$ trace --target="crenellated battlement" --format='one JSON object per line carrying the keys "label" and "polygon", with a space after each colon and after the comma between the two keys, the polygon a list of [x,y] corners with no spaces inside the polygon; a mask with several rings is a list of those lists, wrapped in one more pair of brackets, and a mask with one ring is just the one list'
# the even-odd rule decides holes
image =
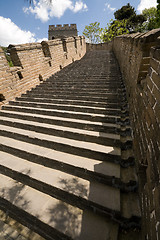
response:
{"label": "crenellated battlement", "polygon": [[62,24],[64,25],[59,24],[57,25],[49,25],[49,30],[74,30],[72,29],[77,30],[77,28],[76,24],[69,24],[71,25],[67,24]]}
{"label": "crenellated battlement", "polygon": [[48,39],[51,40],[58,38],[61,38],[77,36],[78,34],[77,29],[77,25],[75,24],[62,24],[64,25],[59,24],[57,25],[49,25],[48,35]]}

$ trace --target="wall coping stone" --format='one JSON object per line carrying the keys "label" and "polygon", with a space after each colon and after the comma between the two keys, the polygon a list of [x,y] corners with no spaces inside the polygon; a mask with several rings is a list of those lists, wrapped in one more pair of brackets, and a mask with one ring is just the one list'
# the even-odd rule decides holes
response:
{"label": "wall coping stone", "polygon": [[36,49],[41,49],[42,47],[41,43],[26,43],[28,44],[13,45],[9,45],[8,49],[9,47],[9,49],[13,49],[17,51],[23,51],[28,50],[26,51]]}

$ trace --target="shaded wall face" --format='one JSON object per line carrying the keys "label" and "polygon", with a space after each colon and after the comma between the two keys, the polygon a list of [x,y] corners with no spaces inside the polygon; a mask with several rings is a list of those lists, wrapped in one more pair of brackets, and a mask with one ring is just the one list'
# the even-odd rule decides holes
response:
{"label": "shaded wall face", "polygon": [[51,40],[58,38],[64,37],[68,37],[66,38],[71,37],[79,35],[77,34],[77,30],[76,29],[74,30],[75,29],[71,30],[67,31],[69,30],[49,30],[48,35],[48,39]]}
{"label": "shaded wall face", "polygon": [[[6,101],[6,102],[22,94],[39,84],[40,82],[45,80],[56,72],[74,61],[81,59],[85,55],[86,51],[86,46],[84,37],[71,37],[66,39],[65,38],[66,49],[64,49],[62,40],[58,39],[50,41],[44,41],[41,43],[33,43],[11,46],[10,47],[10,53],[12,61],[13,61],[14,67],[9,67],[3,51],[0,47],[0,104]],[[75,47],[75,39],[77,44]],[[4,96],[5,100],[1,98]]]}
{"label": "shaded wall face", "polygon": [[118,60],[123,77],[125,82],[129,104],[134,138],[133,143],[135,156],[139,178],[139,190],[141,199],[142,213],[142,239],[160,239],[160,183],[159,185],[160,177],[160,39],[158,38],[160,35],[160,29],[156,29],[144,34],[139,34],[125,35],[114,39],[113,48],[115,54]]}

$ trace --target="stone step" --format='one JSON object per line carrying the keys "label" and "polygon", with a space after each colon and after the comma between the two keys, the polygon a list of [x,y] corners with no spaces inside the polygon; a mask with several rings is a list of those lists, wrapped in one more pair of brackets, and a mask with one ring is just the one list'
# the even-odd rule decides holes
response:
{"label": "stone step", "polygon": [[115,84],[109,83],[109,82],[103,85],[97,83],[97,84],[93,82],[92,84],[85,82],[85,80],[79,83],[80,82],[74,82],[76,83],[70,82],[71,83],[67,82],[64,83],[56,81],[53,80],[52,82],[48,82],[46,81],[42,83],[41,84],[36,86],[37,89],[46,89],[50,90],[51,89],[55,89],[53,88],[60,90],[71,89],[75,88],[80,90],[89,91],[97,91],[102,90],[107,91],[109,89],[113,91],[115,91],[120,90],[118,91],[123,92],[125,90],[123,84],[117,83],[118,84],[114,83]]}
{"label": "stone step", "polygon": [[[87,239],[88,234],[92,239],[96,239],[95,236],[99,239],[106,239],[106,234],[113,239],[117,239],[118,230],[118,226],[111,222],[106,221],[106,218],[98,216],[86,210],[81,209],[50,196],[35,189],[25,185],[10,178],[6,176],[1,174],[0,176],[1,180],[1,187],[3,191],[0,191],[0,201],[1,205],[5,205],[8,210],[13,211],[17,218],[23,218],[24,222],[32,224],[34,228],[38,230],[45,239],[54,239],[58,240],[63,239]],[[95,226],[99,228],[98,233],[102,232],[100,236],[97,235],[97,231],[88,230],[88,227],[92,225],[94,221]],[[84,222],[84,218],[83,214],[85,214],[85,225]],[[111,229],[114,230],[114,233],[111,232]]]}
{"label": "stone step", "polygon": [[[109,169],[112,167],[112,174],[115,174],[113,175],[106,175],[107,172],[103,173],[102,169],[94,168],[92,170],[92,165],[96,162],[88,164],[90,163],[88,162],[82,168],[82,165],[74,165],[74,162],[70,162],[69,164],[62,160],[48,158],[49,157],[44,157],[43,154],[41,155],[34,154],[17,148],[13,147],[15,142],[15,141],[11,142],[9,147],[7,140],[3,138],[3,141],[5,145],[1,144],[0,145],[0,151],[3,151],[4,153],[8,153],[19,158],[23,158],[23,159],[28,161],[29,162],[37,163],[43,167],[44,166],[48,168],[54,169],[73,175],[85,179],[89,181],[91,181],[103,184],[118,189],[124,193],[135,192],[136,192],[138,187],[137,178],[135,171],[133,167],[121,168],[121,174],[122,180],[117,176],[120,176],[118,171],[119,171],[117,167],[117,172],[115,166],[109,163],[107,164]],[[1,172],[7,174],[12,175],[11,171],[8,171],[6,168],[5,171],[2,165],[1,168]],[[25,144],[27,147],[32,149],[32,146],[30,145]],[[102,167],[104,166],[105,168],[105,163],[103,163]],[[128,174],[127,169],[129,169],[129,173]],[[101,164],[102,163],[99,163],[99,168]],[[117,177],[113,176],[116,175]],[[44,147],[43,150],[45,149]]]}
{"label": "stone step", "polygon": [[[56,104],[52,104],[48,103],[46,104],[44,103],[28,102],[10,101],[9,104],[9,106],[24,106],[28,107],[39,108],[52,109],[70,111],[90,113],[101,114],[108,114],[117,116],[121,116],[122,112],[118,109],[119,110],[112,108],[106,108],[101,109],[97,107],[98,108],[93,107],[89,107],[77,105],[66,105],[60,104],[62,105]],[[126,113],[127,115],[127,112]]]}
{"label": "stone step", "polygon": [[[91,211],[95,212],[100,215],[108,217],[111,211],[121,212],[120,201],[120,190],[106,185],[107,184],[98,183],[77,177],[58,170],[49,168],[33,163],[27,161],[23,159],[4,152],[0,152],[1,157],[0,162],[0,170],[4,172],[6,176],[10,176],[17,181],[43,192],[62,201],[80,208],[81,209],[87,209]],[[126,220],[132,219],[133,216],[138,218],[140,213],[138,204],[134,203],[132,207],[132,211],[130,211],[126,207],[124,212]],[[130,204],[130,197],[127,200],[127,195],[124,194],[126,206]],[[135,198],[135,193],[129,193],[128,196],[131,196],[132,200],[136,199]]]}
{"label": "stone step", "polygon": [[110,91],[102,93],[103,92],[86,92],[74,91],[74,89],[71,91],[59,91],[58,89],[57,93],[55,89],[54,89],[51,91],[45,91],[47,90],[41,91],[40,89],[36,89],[36,88],[30,91],[27,91],[27,94],[34,96],[32,95],[37,94],[35,95],[40,94],[45,96],[45,95],[49,96],[50,95],[59,97],[60,95],[63,98],[64,95],[69,97],[70,95],[72,96],[76,96],[81,97],[79,96],[86,97],[84,96],[91,97],[97,97],[113,99],[119,100],[120,99],[125,99],[125,95],[122,93],[116,92],[112,92]]}
{"label": "stone step", "polygon": [[0,151],[0,157],[1,155],[0,164],[0,170],[4,169],[5,175],[9,175],[16,180],[21,182],[25,185],[28,185],[53,197],[81,208],[83,209],[92,206],[92,210],[97,210],[97,212],[101,213],[108,215],[108,209],[120,212],[120,190],[106,185],[101,183],[95,182],[80,178],[75,176],[52,168],[48,168],[38,164],[30,162],[21,158],[11,155],[11,154]]}
{"label": "stone step", "polygon": [[120,167],[117,163],[107,162],[102,161],[75,155],[71,153],[64,153],[63,151],[59,151],[42,146],[35,145],[31,143],[21,141],[3,136],[1,136],[0,150],[9,153],[18,157],[22,157],[27,160],[33,162],[52,168],[53,168],[67,172],[71,174],[74,173],[74,175],[79,176],[83,178],[93,178],[100,181],[103,180],[107,183],[108,176],[116,178],[120,178]]}
{"label": "stone step", "polygon": [[54,240],[70,239],[75,240],[99,240],[108,239],[117,240],[130,238],[130,232],[137,232],[140,228],[140,219],[141,215],[138,197],[138,182],[132,148],[132,141],[125,87],[122,80],[118,65],[111,52],[103,51],[94,51],[88,53],[81,61],[73,63],[55,74],[35,88],[8,104],[4,105],[0,111],[0,177],[2,181],[0,195],[0,208],[10,213],[13,217],[39,234],[45,239]]}
{"label": "stone step", "polygon": [[77,140],[62,138],[64,137],[58,137],[46,134],[34,132],[35,131],[26,130],[13,127],[6,126],[4,125],[0,125],[0,132],[2,136],[7,136],[7,137],[16,139],[31,143],[36,145],[43,146],[60,151],[62,151],[68,153],[72,153],[72,154],[90,158],[93,159],[107,161],[115,162],[120,163],[121,159],[120,157],[121,151],[119,148],[108,146],[101,145],[96,143],[85,142]]}
{"label": "stone step", "polygon": [[[108,103],[116,103],[116,105],[119,100],[121,104],[122,103],[126,103],[126,98],[124,97],[119,98],[115,98],[111,97],[111,99],[108,95],[108,97],[104,97],[98,96],[100,97],[86,96],[71,96],[61,95],[47,94],[43,94],[43,98],[52,99],[57,99],[74,100],[87,101],[98,102],[102,102],[106,101]],[[31,92],[26,93],[28,94],[22,94],[22,97],[27,97],[42,98],[42,95],[40,94],[34,94],[36,93],[32,94]]]}
{"label": "stone step", "polygon": [[37,109],[39,108],[16,106],[3,105],[2,108],[4,110],[16,112],[33,113],[42,115],[53,116],[62,117],[70,119],[70,118],[86,120],[94,122],[115,123],[113,124],[115,124],[120,121],[120,116],[115,116],[100,114],[89,113],[79,112],[66,111],[58,110],[52,110],[54,109],[46,110],[45,108]]}
{"label": "stone step", "polygon": [[26,130],[10,127],[4,125],[0,125],[1,129],[0,132],[1,136],[7,137],[11,139],[15,138],[14,139],[29,143],[33,143],[31,144],[44,147],[51,149],[54,149],[55,151],[59,151],[70,154],[87,158],[92,159],[109,162],[119,164],[123,167],[133,166],[134,164],[134,159],[132,156],[132,152],[128,151],[124,155],[122,160],[120,155],[121,151],[120,149],[116,147],[106,146],[94,143],[85,142],[77,140],[67,139],[60,137],[53,136]]}
{"label": "stone step", "polygon": [[111,80],[113,77],[113,83],[121,83],[123,84],[122,78],[120,76],[119,78],[119,73],[111,74],[110,74],[103,76],[99,75],[95,76],[92,74],[85,73],[85,69],[79,69],[78,71],[74,70],[74,72],[69,71],[66,73],[65,74],[62,72],[61,71],[56,73],[46,80],[46,82],[49,82],[58,81],[58,80],[62,82],[73,81],[77,81],[79,80],[83,82],[84,81],[92,81],[93,83],[97,81],[97,82],[100,81],[111,83],[110,79]]}
{"label": "stone step", "polygon": [[[16,111],[0,110],[0,116],[5,116],[5,117],[22,119],[32,121],[43,123],[51,124],[55,125],[54,124],[62,126],[72,127],[86,130],[102,132],[106,132],[106,129],[110,127],[116,128],[120,128],[121,124],[121,122],[120,121],[115,123],[109,123],[86,121],[88,120],[70,118],[70,119],[64,117],[50,116],[38,114],[21,112],[20,111]],[[128,127],[129,129],[129,125],[125,127]]]}
{"label": "stone step", "polygon": [[123,104],[117,103],[109,103],[104,101],[104,102],[80,101],[76,100],[64,99],[57,99],[53,98],[49,99],[50,98],[45,98],[42,96],[38,98],[33,97],[29,97],[25,96],[26,97],[22,97],[16,98],[17,101],[32,102],[50,103],[57,104],[75,105],[79,105],[83,106],[84,105],[88,107],[93,107],[104,108],[108,108],[121,109],[122,106],[123,108]]}
{"label": "stone step", "polygon": [[[69,106],[74,107],[79,107],[86,108],[84,107],[91,109],[105,110],[107,107],[90,106],[86,105],[87,103],[85,105],[84,101],[82,105],[79,101],[79,104],[76,102],[75,101],[73,105],[72,102],[73,101],[62,101],[64,100],[58,101],[58,100],[54,102],[54,99],[53,102],[50,102],[50,100],[45,102],[45,98],[43,102],[43,98],[39,99],[35,98],[18,98],[17,97],[16,102],[21,104],[25,103],[26,105],[26,103],[33,104],[31,103],[38,104],[42,104],[43,106],[47,106],[49,103],[49,105],[54,106],[60,106],[71,107]],[[117,109],[115,106],[115,109],[114,108],[114,107],[107,108],[110,109],[117,110],[117,111],[120,110],[118,111],[122,110],[119,108]],[[9,105],[10,104],[14,103],[14,101],[9,101]],[[48,104],[46,104],[47,102]]]}
{"label": "stone step", "polygon": [[[125,92],[125,89],[123,85],[119,84],[113,84],[113,85],[108,83],[104,84],[96,83],[86,83],[85,81],[80,83],[78,82],[68,82],[62,83],[64,82],[60,82],[56,81],[58,82],[52,82],[50,83],[44,82],[39,85],[36,86],[37,91],[38,90],[51,90],[66,91],[73,90],[78,91],[76,90],[87,92],[97,92],[101,91],[106,92],[110,91],[113,92],[118,92],[122,93]],[[32,90],[35,89],[35,88],[32,88]]]}
{"label": "stone step", "polygon": [[[84,141],[97,143],[103,145],[115,146],[116,147],[113,140],[115,139],[114,136],[112,138],[112,134],[117,134],[119,135],[121,133],[120,129],[110,127],[104,129],[108,132],[105,132],[102,131],[100,132],[85,130],[71,127],[66,127],[60,124],[61,125],[56,125],[36,122],[32,122],[27,120],[23,120],[14,118],[5,117],[1,116],[0,120],[0,124],[12,127],[24,129],[41,133],[44,133],[50,135],[58,136],[66,138]],[[119,146],[118,144],[116,145],[120,147],[121,145],[119,141]]]}
{"label": "stone step", "polygon": [[82,74],[79,72],[75,74],[72,74],[69,70],[68,74],[62,74],[58,73],[53,75],[53,76],[49,78],[44,82],[48,83],[52,83],[54,82],[56,83],[61,82],[59,83],[76,82],[82,82],[91,83],[91,82],[94,83],[92,84],[101,82],[105,84],[111,84],[111,82],[110,80],[112,79],[113,84],[120,84],[124,85],[124,84],[121,78],[118,77],[120,76],[113,76],[109,75],[105,77],[98,76],[96,77],[89,75],[85,75],[85,73]]}
{"label": "stone step", "polygon": [[82,87],[81,88],[77,88],[75,84],[75,86],[73,85],[69,86],[69,85],[67,86],[62,88],[60,85],[59,88],[52,86],[54,87],[45,87],[41,86],[41,88],[37,86],[37,87],[32,89],[31,91],[34,92],[38,92],[45,93],[47,91],[49,93],[55,92],[65,94],[76,93],[81,94],[85,93],[83,94],[96,94],[97,96],[97,92],[99,94],[110,94],[108,93],[119,94],[119,95],[123,94],[123,93],[122,89],[118,88],[112,89],[114,88],[105,88],[105,86],[102,87],[102,89],[98,89],[97,87],[90,89],[86,89]]}
{"label": "stone step", "polygon": [[[115,134],[120,135],[123,137],[123,142],[124,140],[124,136],[130,136],[131,133],[129,128],[124,127],[123,132],[119,125],[112,125],[106,126],[102,128],[98,128],[97,126],[88,127],[88,131],[86,126],[85,124],[83,129],[82,127],[83,124],[77,124],[75,129],[72,123],[70,121],[69,127],[62,123],[58,121],[58,126],[56,125],[50,124],[42,123],[43,118],[41,122],[37,122],[35,118],[34,121],[21,120],[21,116],[17,115],[19,116],[13,115],[10,119],[10,115],[8,116],[8,114],[3,114],[6,112],[0,112],[1,120],[0,118],[0,123],[4,125],[15,127],[38,132],[67,138],[72,139],[83,141],[98,143],[102,145],[114,146],[115,147],[117,146],[123,149],[125,149],[124,145],[133,146],[129,142],[125,144],[121,144],[120,139],[115,140]],[[24,115],[22,119],[25,119]],[[79,129],[80,126],[82,129]],[[7,116],[7,117],[3,117],[3,116]]]}
{"label": "stone step", "polygon": [[[26,113],[22,113],[18,112],[14,113],[9,111],[0,111],[1,121],[0,119],[1,124],[12,126],[21,126],[22,128],[33,129],[33,125],[35,126],[41,126],[36,128],[36,132],[48,133],[46,134],[52,135],[52,134],[64,137],[71,138],[84,141],[94,142],[110,146],[119,147],[122,149],[130,149],[132,146],[132,142],[128,138],[128,130],[130,133],[130,127],[123,127],[123,132],[120,128],[120,125],[116,124],[103,123],[99,122],[94,122],[94,124],[89,121],[73,119],[68,120],[67,118],[53,117]],[[120,139],[114,139],[113,136],[115,135],[108,133],[113,129],[117,129],[118,133],[122,135]],[[68,128],[73,130],[71,131],[68,134]],[[126,133],[126,141],[125,138],[123,133]],[[49,131],[45,128],[50,128],[50,131]],[[119,140],[122,138],[122,143],[121,140]]]}

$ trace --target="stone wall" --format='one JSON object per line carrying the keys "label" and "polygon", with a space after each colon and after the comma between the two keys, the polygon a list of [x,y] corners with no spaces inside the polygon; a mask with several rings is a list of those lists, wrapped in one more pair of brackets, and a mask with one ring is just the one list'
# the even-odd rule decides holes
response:
{"label": "stone wall", "polygon": [[78,34],[77,29],[77,25],[75,24],[64,24],[63,26],[59,24],[60,25],[49,25],[48,35],[48,39],[50,40],[58,38],[66,37],[70,37],[77,36]]}
{"label": "stone wall", "polygon": [[81,59],[85,55],[86,51],[85,37],[72,37],[65,39],[59,39],[48,41],[44,41],[41,43],[31,43],[19,45],[10,45],[9,48],[14,67],[9,67],[8,63],[5,57],[3,50],[0,47],[0,104],[2,104],[19,96],[37,85],[42,81],[44,81],[50,76],[61,69],[74,61]]}
{"label": "stone wall", "polygon": [[103,50],[107,50],[112,51],[112,47],[113,43],[111,42],[107,43],[96,44],[86,43],[86,47],[87,51]]}
{"label": "stone wall", "polygon": [[160,239],[160,38],[159,40],[160,33],[160,29],[156,29],[147,33],[139,34],[139,33],[128,35],[120,36],[114,39],[113,45],[113,49],[119,63],[120,67],[126,86],[127,93],[130,109],[130,113],[134,139],[133,144],[138,173],[139,175],[139,184],[140,182],[139,190],[141,198],[142,212],[142,239],[156,240]]}

